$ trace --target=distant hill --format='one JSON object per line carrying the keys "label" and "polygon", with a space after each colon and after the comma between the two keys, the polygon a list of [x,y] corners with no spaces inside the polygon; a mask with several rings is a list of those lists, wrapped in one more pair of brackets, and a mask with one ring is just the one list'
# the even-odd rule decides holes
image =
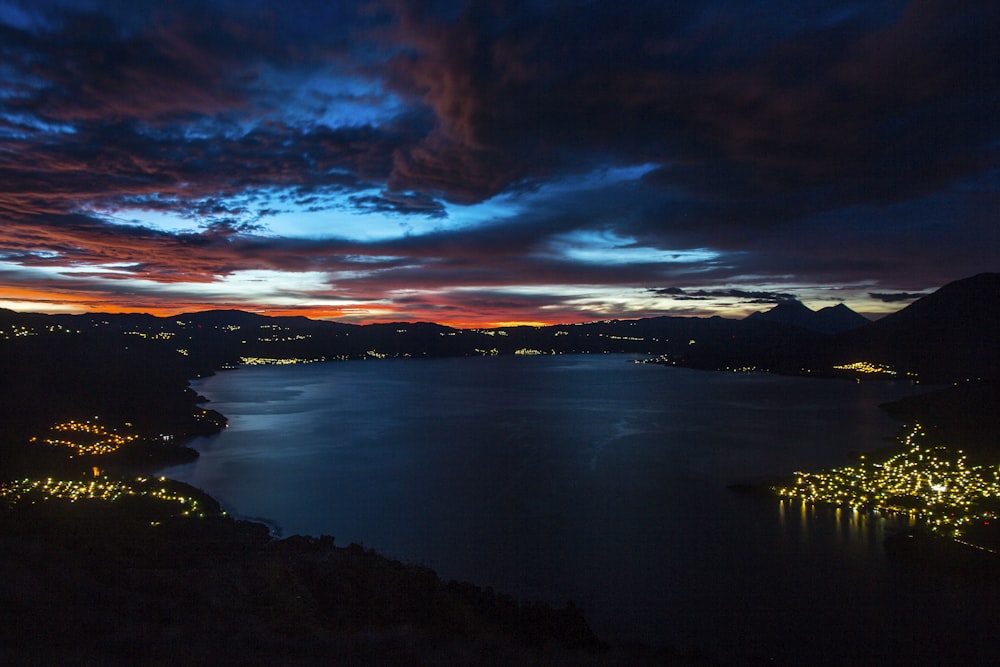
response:
{"label": "distant hill", "polygon": [[71,346],[82,354],[87,345],[134,352],[139,341],[147,343],[148,353],[171,358],[178,371],[190,377],[241,364],[283,361],[522,354],[623,353],[656,358],[663,363],[706,369],[756,369],[785,373],[836,374],[832,366],[864,360],[889,365],[904,373],[915,373],[928,383],[1000,377],[1000,274],[993,273],[957,281],[874,323],[842,304],[814,311],[798,301],[788,301],[740,320],[723,318],[667,317],[534,327],[524,326],[489,329],[458,329],[431,323],[398,323],[359,325],[294,317],[273,317],[240,311],[218,310],[159,317],[143,314],[44,315],[0,310],[0,348],[0,357],[16,360],[30,347],[40,354],[39,369],[59,355],[46,355],[44,350]]}
{"label": "distant hill", "polygon": [[744,319],[748,320],[765,321],[775,323],[800,327],[810,329],[809,325],[815,312],[796,299],[779,303],[769,310],[754,312]]}
{"label": "distant hill", "polygon": [[842,303],[835,306],[826,307],[818,311],[814,311],[796,299],[780,303],[768,311],[758,311],[744,318],[748,320],[765,321],[780,324],[800,327],[813,332],[832,335],[841,333],[866,326],[870,323],[868,319],[854,311]]}
{"label": "distant hill", "polygon": [[816,312],[813,321],[813,330],[830,334],[837,334],[861,328],[870,324],[871,320],[851,309],[841,302],[840,304],[823,308]]}
{"label": "distant hill", "polygon": [[987,273],[950,283],[899,311],[859,329],[842,334],[837,341],[837,355],[844,360],[866,359],[889,364],[900,370],[908,370],[918,373],[923,380],[934,382],[950,382],[971,379],[1000,380],[1000,273]]}

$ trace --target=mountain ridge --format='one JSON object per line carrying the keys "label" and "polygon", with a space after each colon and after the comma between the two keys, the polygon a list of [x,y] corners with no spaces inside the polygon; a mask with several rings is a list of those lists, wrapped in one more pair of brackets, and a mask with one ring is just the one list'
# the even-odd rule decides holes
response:
{"label": "mountain ridge", "polygon": [[[429,322],[403,322],[360,325],[295,316],[272,316],[237,310],[208,310],[162,317],[145,314],[37,314],[0,310],[0,339],[75,333],[91,338],[128,334],[117,346],[136,345],[136,336],[156,341],[163,354],[181,355],[177,362],[196,376],[234,365],[291,360],[306,361],[420,356],[429,357],[511,354],[626,353],[658,358],[663,363],[709,369],[753,369],[787,373],[829,374],[834,366],[868,360],[929,381],[942,382],[1000,376],[1000,274],[982,274],[950,283],[899,311],[873,322],[840,303],[814,312],[799,301],[789,301],[742,319],[663,316],[630,320],[606,320],[576,324],[459,329]],[[70,342],[61,337],[34,341],[34,347]]]}
{"label": "mountain ridge", "polygon": [[837,345],[841,351],[850,350],[891,366],[919,369],[920,376],[928,381],[949,382],[976,379],[1000,379],[997,369],[1000,365],[1000,273],[984,273],[949,283],[900,310],[857,330],[848,332],[839,337]]}
{"label": "mountain ridge", "polygon": [[834,335],[865,326],[871,321],[842,303],[815,311],[798,300],[783,301],[767,311],[757,311],[744,318],[795,326],[819,333]]}

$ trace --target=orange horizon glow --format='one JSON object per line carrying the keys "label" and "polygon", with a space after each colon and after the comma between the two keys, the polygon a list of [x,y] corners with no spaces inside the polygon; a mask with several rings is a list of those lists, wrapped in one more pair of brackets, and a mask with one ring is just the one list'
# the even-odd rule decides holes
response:
{"label": "orange horizon glow", "polygon": [[[400,312],[392,306],[380,305],[370,310],[356,306],[334,307],[323,306],[289,307],[229,302],[209,302],[190,300],[179,302],[171,299],[169,303],[137,305],[125,302],[95,303],[92,298],[22,288],[0,291],[0,307],[22,313],[75,315],[92,314],[145,314],[162,318],[172,318],[204,311],[235,310],[271,317],[304,317],[312,320],[336,322],[359,325],[402,323],[431,323],[456,329],[487,329],[510,328],[522,326],[533,327],[580,324],[610,319],[639,319],[657,314],[611,317],[589,313],[555,312],[549,317],[518,318],[521,313],[510,312],[484,313],[479,316],[464,314],[449,317],[435,318],[432,313]],[[705,312],[704,317],[719,313]]]}
{"label": "orange horizon glow", "polygon": [[[97,301],[92,293],[80,294],[18,286],[0,289],[0,307],[23,313],[56,314],[145,314],[162,318],[171,318],[204,311],[235,310],[271,317],[303,317],[313,320],[359,325],[402,323],[432,323],[456,329],[490,329],[582,324],[614,319],[631,320],[662,316],[689,317],[704,317],[719,316],[741,320],[755,310],[767,310],[769,306],[723,306],[681,309],[666,302],[655,309],[636,309],[626,313],[603,313],[569,308],[547,309],[542,312],[528,313],[519,309],[501,308],[494,312],[453,312],[438,318],[448,301],[407,309],[391,303],[379,303],[368,306],[357,304],[338,306],[322,305],[294,307],[232,301],[208,301],[197,299],[180,299],[170,296],[137,304],[125,295],[119,295],[104,302]],[[895,311],[903,304],[892,309],[883,304],[867,304],[869,308],[853,309],[873,320]]]}
{"label": "orange horizon glow", "polygon": [[53,315],[118,314],[143,314],[161,318],[173,318],[207,311],[234,310],[270,317],[304,317],[311,320],[337,322],[359,325],[406,323],[431,323],[455,329],[487,329],[510,328],[522,326],[535,327],[578,324],[596,321],[603,318],[582,318],[571,320],[555,318],[550,320],[515,320],[484,317],[480,319],[467,318],[437,319],[408,317],[404,318],[381,315],[359,317],[354,313],[355,309],[317,308],[280,308],[242,304],[216,304],[194,303],[180,309],[175,305],[167,306],[129,306],[125,305],[83,306],[81,302],[18,304],[28,307],[11,307],[10,300],[0,297],[0,307],[20,313]]}

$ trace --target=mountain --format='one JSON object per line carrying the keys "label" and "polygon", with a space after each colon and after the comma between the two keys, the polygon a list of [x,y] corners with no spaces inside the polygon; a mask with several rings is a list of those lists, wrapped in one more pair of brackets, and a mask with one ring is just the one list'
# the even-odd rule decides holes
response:
{"label": "mountain", "polygon": [[834,306],[829,306],[816,311],[813,321],[812,329],[822,333],[837,334],[861,328],[870,324],[872,321],[841,303]]}
{"label": "mountain", "polygon": [[240,364],[301,360],[525,354],[624,353],[659,358],[673,364],[710,369],[753,368],[785,373],[829,374],[833,366],[866,360],[892,366],[900,373],[916,373],[926,383],[1000,377],[1000,274],[992,273],[957,281],[878,321],[871,322],[842,304],[814,311],[798,301],[788,301],[740,320],[722,318],[662,317],[637,320],[608,320],[582,324],[488,329],[456,329],[432,323],[398,323],[358,325],[293,317],[273,317],[239,311],[207,311],[160,318],[145,314],[44,315],[0,310],[0,360],[26,358],[29,352],[38,355],[37,366],[50,365],[57,355],[45,354],[47,348],[98,349],[110,361],[113,349],[135,354],[141,342],[149,358],[169,356],[189,377]]}
{"label": "mountain", "polygon": [[768,311],[751,313],[745,320],[764,321],[803,328],[813,332],[833,335],[865,326],[870,323],[868,319],[852,310],[842,303],[835,306],[826,307],[818,311],[814,311],[796,299],[780,303]]}
{"label": "mountain", "polygon": [[975,379],[1000,380],[1000,273],[987,273],[952,282],[898,311],[864,327],[841,335],[836,344],[838,356],[846,361],[867,360],[890,364],[898,370],[915,372],[926,382],[951,382]]}
{"label": "mountain", "polygon": [[755,312],[744,319],[763,321],[800,327],[808,329],[812,318],[815,313],[801,302],[797,300],[790,300],[779,303],[769,310]]}

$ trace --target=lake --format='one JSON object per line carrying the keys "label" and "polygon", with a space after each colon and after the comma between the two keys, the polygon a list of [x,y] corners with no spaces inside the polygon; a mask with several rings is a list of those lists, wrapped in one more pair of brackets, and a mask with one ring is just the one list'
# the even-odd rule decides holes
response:
{"label": "lake", "polygon": [[330,534],[342,545],[355,541],[397,559],[429,565],[445,578],[463,579],[520,597],[581,605],[594,631],[607,641],[661,643],[734,661],[757,655],[785,664],[856,664],[959,655],[996,621],[985,617],[979,584],[953,572],[926,573],[888,559],[881,544],[887,534],[902,527],[883,517],[832,508],[816,508],[728,490],[726,484],[849,464],[848,451],[880,447],[899,427],[876,406],[914,391],[907,383],[843,381],[705,372],[631,362],[620,354],[567,356],[363,361],[231,370],[193,383],[231,423],[223,434],[194,441],[200,459],[164,473],[204,489],[236,515],[266,520],[282,534]]}

